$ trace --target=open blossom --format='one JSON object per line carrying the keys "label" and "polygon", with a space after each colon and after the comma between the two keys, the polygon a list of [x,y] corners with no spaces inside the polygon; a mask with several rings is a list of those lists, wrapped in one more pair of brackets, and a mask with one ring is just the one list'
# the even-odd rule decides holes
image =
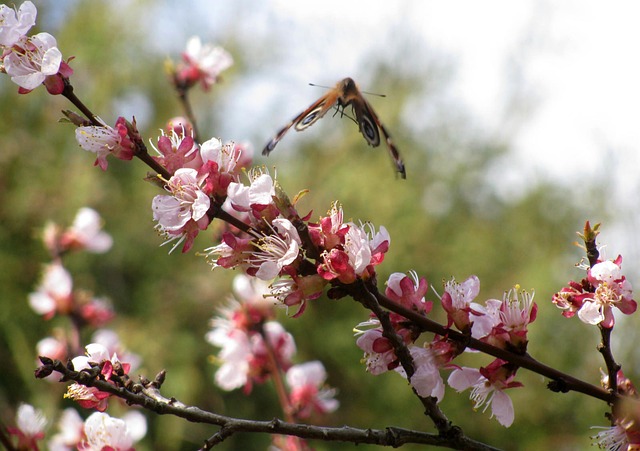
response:
{"label": "open blossom", "polygon": [[347,284],[352,283],[359,277],[369,276],[373,266],[382,262],[389,247],[390,239],[388,232],[384,227],[380,227],[380,231],[376,233],[374,229],[370,224],[366,226],[368,230],[353,223],[348,223],[348,229],[344,237],[344,244],[335,247],[322,253],[323,263],[318,266],[318,273],[327,280],[332,280],[336,278],[341,282]]}
{"label": "open blossom", "polygon": [[225,232],[222,236],[221,243],[215,246],[209,247],[204,250],[207,261],[212,265],[213,269],[218,267],[229,268],[241,267],[244,268],[249,266],[248,257],[255,249],[252,244],[252,240],[248,238],[240,238],[229,232]]}
{"label": "open blossom", "polygon": [[18,438],[17,449],[24,450],[31,450],[38,451],[38,446],[37,441],[44,439],[44,429],[47,423],[46,419],[41,411],[28,404],[21,404],[18,409],[16,415],[16,426],[6,428],[9,434]]}
{"label": "open blossom", "polygon": [[75,132],[76,142],[85,150],[95,153],[97,157],[94,165],[98,165],[103,171],[108,168],[107,156],[112,155],[116,158],[123,160],[131,160],[134,155],[134,145],[129,136],[126,121],[123,117],[118,117],[114,128],[104,124],[101,126],[82,126],[77,128]]}
{"label": "open blossom", "polygon": [[113,243],[112,237],[107,233],[102,230],[102,221],[100,216],[95,210],[86,207],[80,209],[76,215],[72,225],[63,234],[60,240],[60,246],[64,249],[80,249],[95,253],[103,253],[109,250]]}
{"label": "open blossom", "polygon": [[22,37],[11,47],[11,51],[4,56],[3,61],[6,73],[11,76],[11,80],[19,86],[19,93],[27,93],[44,83],[48,91],[52,94],[61,94],[64,88],[64,78],[68,78],[73,72],[67,63],[62,60],[62,54],[58,48],[56,39],[48,33],[39,33],[30,37]]}
{"label": "open blossom", "polygon": [[345,236],[349,229],[349,225],[343,222],[343,208],[336,202],[334,202],[328,216],[321,218],[317,224],[309,224],[309,233],[315,245],[326,250],[330,250],[338,245],[344,244]]}
{"label": "open blossom", "polygon": [[339,407],[339,402],[334,398],[336,390],[323,387],[327,376],[325,368],[320,361],[312,361],[306,363],[292,366],[286,373],[286,379],[290,389],[290,402],[296,414],[299,418],[305,418],[311,415],[314,410],[321,414],[333,412]]}
{"label": "open blossom", "polygon": [[408,277],[406,274],[397,272],[390,275],[386,283],[385,295],[392,300],[406,307],[425,314],[430,312],[432,308],[432,301],[426,302],[424,296],[428,290],[428,283],[424,277],[419,279],[415,271],[410,271]]}
{"label": "open blossom", "polygon": [[630,314],[636,312],[637,304],[632,297],[632,286],[621,273],[621,256],[615,261],[604,261],[593,266],[588,272],[588,280],[596,290],[592,298],[585,298],[582,307],[578,312],[578,316],[583,322],[594,325],[599,324],[607,328],[613,327],[615,321],[612,308],[617,307],[623,314]]}
{"label": "open blossom", "polygon": [[[356,340],[356,345],[364,351],[364,360],[368,372],[374,375],[378,375],[398,367],[399,363],[392,344],[386,337],[383,337],[381,328],[372,328],[361,333],[360,337]],[[379,325],[378,320],[371,320],[365,323],[360,323],[358,327],[373,325]]]}
{"label": "open blossom", "polygon": [[253,253],[251,259],[251,263],[256,270],[255,276],[263,280],[270,280],[276,277],[284,267],[293,263],[297,258],[300,252],[301,240],[296,229],[289,220],[282,218],[273,220],[272,225],[276,233],[265,236],[259,240],[256,246],[259,249]]}
{"label": "open blossom", "polygon": [[54,451],[69,451],[76,450],[78,446],[84,439],[84,422],[75,408],[67,408],[62,413],[58,422],[58,426],[59,432],[52,436],[48,443],[49,450]]}
{"label": "open blossom", "polygon": [[[72,363],[75,371],[79,371],[90,368],[94,365],[100,366],[100,374],[104,380],[109,381],[113,373],[126,374],[130,371],[130,363],[122,362],[114,352],[111,356],[105,346],[96,343],[92,343],[86,346],[86,355],[73,358]],[[78,383],[74,383],[69,386],[65,397],[75,400],[84,408],[94,408],[100,411],[104,411],[107,407],[108,399],[111,395],[106,392],[102,392],[94,387],[87,387]]]}
{"label": "open blossom", "polygon": [[559,292],[553,296],[553,303],[563,310],[563,316],[572,317],[577,312],[579,318],[585,323],[609,328],[613,327],[615,320],[613,313],[613,307],[617,308],[624,314],[633,314],[637,308],[637,303],[632,297],[632,286],[621,271],[622,257],[618,256],[614,261],[607,260],[596,264],[588,270],[587,277],[581,283],[571,282]]}
{"label": "open blossom", "polygon": [[[410,383],[420,397],[435,397],[439,403],[444,396],[445,386],[440,373],[440,364],[436,355],[432,349],[428,347],[410,346],[409,350],[413,360],[415,372],[410,379]],[[406,377],[406,373],[402,366],[398,366],[395,371]]]}
{"label": "open blossom", "polygon": [[228,68],[233,64],[233,60],[230,54],[221,47],[215,46],[208,44],[203,45],[199,37],[195,36],[189,39],[185,51],[182,55],[184,63],[179,65],[175,75],[176,83],[180,86],[187,88],[192,86],[200,82],[204,90],[208,90],[218,80],[220,73]]}
{"label": "open blossom", "polygon": [[284,268],[284,272],[290,277],[284,277],[275,281],[271,285],[271,295],[281,302],[286,308],[296,305],[300,306],[298,310],[292,317],[298,317],[304,312],[306,305],[306,301],[317,299],[323,294],[327,281],[318,275],[314,274],[307,276],[299,276],[294,269],[290,271]]}
{"label": "open blossom", "polygon": [[65,314],[70,312],[73,307],[73,296],[72,291],[73,285],[71,276],[67,270],[59,263],[54,263],[46,266],[43,274],[42,281],[36,291],[29,295],[29,303],[32,309],[37,313],[43,315],[45,319],[50,319],[57,313]]}
{"label": "open blossom", "polygon": [[506,368],[507,362],[497,359],[488,366],[479,370],[474,368],[463,367],[452,371],[447,383],[459,393],[471,387],[470,399],[475,402],[474,409],[484,406],[483,412],[491,407],[491,417],[495,417],[501,425],[508,427],[513,423],[515,415],[512,401],[504,391],[509,388],[522,387],[521,383],[513,381],[516,374]]}
{"label": "open blossom", "polygon": [[167,133],[161,130],[161,135],[157,141],[157,146],[151,142],[151,146],[160,155],[153,157],[157,162],[167,169],[168,172],[172,174],[177,170],[181,168],[187,168],[198,169],[202,164],[202,160],[200,157],[199,148],[192,135],[193,132],[187,133],[184,129],[177,131],[174,127]]}
{"label": "open blossom", "polygon": [[454,278],[445,283],[444,290],[441,300],[443,308],[447,312],[448,322],[447,326],[450,327],[453,323],[459,331],[466,331],[474,320],[472,315],[478,315],[477,309],[473,308],[478,305],[472,302],[478,294],[480,289],[480,282],[477,276],[473,275],[461,283],[457,283]]}
{"label": "open blossom", "polygon": [[[238,274],[233,281],[233,290],[234,296],[230,298],[228,304],[218,310],[220,318],[213,321],[214,325],[218,324],[228,331],[233,328],[248,332],[254,331],[263,323],[275,317],[275,310],[273,301],[268,299],[269,287],[267,283],[254,277],[250,277],[244,274]],[[223,322],[218,323],[219,320]]]}
{"label": "open blossom", "polygon": [[233,209],[242,212],[251,211],[254,206],[265,206],[273,204],[273,198],[276,194],[275,189],[275,183],[273,179],[269,174],[252,171],[249,174],[251,184],[247,186],[241,183],[233,182],[229,185],[227,193]]}
{"label": "open blossom", "polygon": [[[273,369],[267,348],[261,334],[256,331],[248,331],[237,327],[236,323],[230,319],[217,318],[212,321],[213,328],[206,336],[206,340],[210,343],[221,348],[217,356],[220,366],[215,375],[216,384],[225,391],[243,387],[246,394],[250,392],[254,383],[264,383],[269,377]],[[291,359],[296,350],[294,339],[278,322],[268,321],[263,326],[264,332],[280,368],[287,370],[291,365]]]}
{"label": "open blossom", "polygon": [[4,4],[0,5],[0,46],[11,47],[26,34],[33,25],[35,25],[37,11],[34,5],[31,1],[24,1],[17,11]]}
{"label": "open blossom", "polygon": [[146,421],[140,412],[129,412],[136,415],[130,418],[126,417],[122,419],[112,417],[105,413],[99,412],[95,412],[86,419],[84,426],[84,432],[85,438],[77,448],[81,451],[134,451],[133,444],[142,438],[146,433]]}
{"label": "open blossom", "polygon": [[171,249],[173,250],[185,239],[183,252],[187,252],[191,247],[196,236],[200,230],[206,229],[210,221],[207,215],[210,204],[210,198],[203,190],[205,176],[201,175],[195,169],[183,168],[177,170],[167,183],[166,188],[172,195],[156,195],[152,201],[153,217],[158,223],[157,228],[170,238],[168,242],[178,238],[178,243]]}

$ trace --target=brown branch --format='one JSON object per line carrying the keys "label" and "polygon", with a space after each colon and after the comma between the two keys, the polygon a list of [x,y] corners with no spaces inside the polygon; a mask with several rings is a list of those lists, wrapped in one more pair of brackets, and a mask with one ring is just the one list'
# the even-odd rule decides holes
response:
{"label": "brown branch", "polygon": [[130,405],[137,405],[161,415],[173,415],[195,423],[201,423],[220,426],[220,430],[204,443],[203,450],[207,450],[236,433],[264,433],[296,436],[305,439],[315,439],[325,441],[335,441],[397,447],[411,443],[437,446],[460,450],[481,451],[499,451],[498,449],[470,439],[461,435],[443,436],[400,428],[390,427],[383,429],[360,429],[347,426],[339,427],[324,427],[309,425],[288,423],[275,418],[270,421],[260,421],[234,418],[206,411],[194,406],[185,405],[174,398],[166,398],[160,394],[159,387],[164,377],[163,371],[152,383],[142,377],[140,383],[133,383],[129,380],[124,381],[114,380],[118,385],[99,379],[99,368],[80,371],[69,370],[61,361],[41,358],[44,364],[35,372],[38,377],[45,377],[53,371],[63,374],[61,381],[74,381],[88,387],[95,387],[101,391],[109,393],[124,400]]}

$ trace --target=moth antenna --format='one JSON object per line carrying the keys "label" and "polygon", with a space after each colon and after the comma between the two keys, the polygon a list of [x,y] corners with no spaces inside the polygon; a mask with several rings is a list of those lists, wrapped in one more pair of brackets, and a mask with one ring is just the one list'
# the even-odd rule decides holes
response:
{"label": "moth antenna", "polygon": [[318,87],[326,89],[331,89],[331,87],[323,85],[313,84],[315,83],[309,83],[309,86]]}
{"label": "moth antenna", "polygon": [[364,94],[380,97],[386,97],[386,94],[375,93],[366,91],[360,91]]}
{"label": "moth antenna", "polygon": [[[360,91],[364,94],[380,97],[386,97],[386,94],[383,94],[366,91]],[[331,87],[323,85],[319,85],[314,83],[309,83],[309,86],[318,87],[326,89],[331,89]]]}

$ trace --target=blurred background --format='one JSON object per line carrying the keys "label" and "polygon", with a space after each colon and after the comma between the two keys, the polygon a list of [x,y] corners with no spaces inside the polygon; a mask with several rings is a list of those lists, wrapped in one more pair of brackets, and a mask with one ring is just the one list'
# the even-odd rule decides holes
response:
{"label": "blurred background", "polygon": [[[277,167],[278,180],[290,195],[309,188],[299,210],[323,216],[333,200],[341,200],[347,218],[386,226],[392,237],[391,249],[378,273],[382,282],[391,272],[415,270],[441,291],[441,280],[479,275],[482,286],[479,300],[498,298],[515,283],[535,291],[540,313],[530,329],[529,353],[547,364],[598,385],[599,379],[598,329],[561,317],[550,297],[569,280],[584,276],[574,266],[584,255],[573,243],[585,220],[602,223],[606,258],[624,254],[623,269],[633,285],[639,283],[637,225],[640,84],[638,7],[622,1],[484,1],[335,1],[236,0],[171,2],[147,0],[89,1],[34,1],[39,10],[36,30],[53,33],[65,57],[73,56],[75,94],[110,125],[118,116],[135,117],[143,136],[154,140],[169,118],[183,113],[162,69],[166,58],[177,59],[190,35],[226,47],[236,63],[209,93],[191,92],[202,136],[253,143],[256,163]],[[73,404],[62,400],[65,385],[34,380],[35,344],[57,327],[66,327],[64,317],[45,322],[28,306],[27,295],[34,290],[48,256],[38,236],[47,220],[69,225],[79,207],[91,206],[105,218],[105,229],[116,239],[113,249],[105,255],[73,255],[64,260],[77,286],[110,298],[119,316],[110,325],[143,361],[138,373],[151,377],[163,368],[169,371],[163,394],[225,415],[265,420],[281,415],[271,385],[257,386],[251,396],[220,391],[213,383],[215,368],[208,358],[218,350],[204,341],[210,319],[229,296],[233,272],[213,271],[194,253],[168,255],[153,227],[150,203],[158,189],[142,180],[147,170],[141,163],[111,160],[107,173],[93,166],[95,157],[77,147],[72,127],[56,122],[71,104],[40,89],[22,96],[6,76],[0,78],[0,306],[0,418],[10,424],[19,401],[32,403],[53,418],[59,409]],[[391,426],[434,431],[417,400],[396,373],[373,377],[365,372],[351,329],[368,314],[353,301],[319,299],[299,319],[279,318],[297,340],[299,362],[320,358],[329,372],[328,383],[339,389],[340,410],[322,420],[326,425],[380,428]],[[467,395],[448,390],[441,405],[450,420],[471,437],[507,450],[584,449],[590,445],[591,426],[607,426],[604,403],[579,395],[550,393],[543,378],[521,370],[518,378],[526,387],[510,391],[517,417],[512,428],[504,429],[486,413],[474,412]],[[392,135],[407,167],[407,180],[397,180],[385,148],[369,148],[351,121],[330,115],[303,133],[289,132],[267,160],[259,152],[276,131],[326,91],[308,84],[332,85],[348,75],[364,89],[387,97],[367,97]],[[148,415],[149,431],[138,450],[196,450],[216,429],[173,418]],[[640,373],[635,318],[620,318],[615,331],[615,355],[632,381]],[[240,434],[220,445],[220,450],[267,449],[269,437]],[[316,449],[353,449],[350,444],[311,442]],[[211,233],[198,236],[194,251],[212,245]],[[490,359],[474,355],[467,364],[488,364]],[[113,402],[113,415],[125,411]],[[445,319],[436,307],[435,319]]]}

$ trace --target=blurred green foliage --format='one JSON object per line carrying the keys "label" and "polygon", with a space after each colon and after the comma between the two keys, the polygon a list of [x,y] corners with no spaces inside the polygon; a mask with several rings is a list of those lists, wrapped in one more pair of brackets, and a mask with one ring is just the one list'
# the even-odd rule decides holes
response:
{"label": "blurred green foliage", "polygon": [[[163,392],[186,403],[231,416],[265,420],[281,416],[270,384],[256,388],[250,396],[222,392],[213,383],[214,367],[207,358],[217,351],[204,341],[210,319],[229,296],[233,272],[211,271],[200,256],[169,254],[154,231],[149,201],[159,190],[142,180],[147,170],[140,163],[111,160],[108,172],[93,166],[93,156],[77,147],[71,125],[55,123],[69,105],[63,98],[48,96],[42,88],[21,97],[7,77],[1,77],[0,166],[0,361],[0,419],[8,424],[19,401],[32,403],[53,418],[57,410],[72,403],[62,401],[63,385],[34,380],[35,344],[55,327],[66,327],[64,317],[45,322],[29,309],[26,296],[34,289],[47,256],[38,237],[47,220],[68,225],[79,208],[88,205],[99,211],[116,244],[107,255],[70,255],[65,262],[78,286],[109,297],[119,315],[112,325],[128,348],[144,358],[139,373],[150,377],[163,368],[169,372]],[[314,219],[328,211],[333,200],[340,199],[347,217],[386,226],[392,237],[391,249],[379,271],[380,285],[391,272],[414,269],[441,290],[440,280],[477,274],[482,282],[481,299],[499,297],[515,283],[535,289],[540,317],[530,328],[530,354],[544,362],[597,384],[597,332],[576,321],[563,320],[549,299],[569,279],[582,276],[571,267],[582,255],[571,243],[587,216],[600,201],[594,193],[588,210],[574,203],[567,189],[544,183],[529,187],[522,195],[508,199],[498,194],[495,164],[511,150],[508,139],[485,136],[463,112],[448,112],[425,122],[419,132],[402,124],[401,110],[415,92],[436,94],[448,77],[445,65],[419,76],[398,72],[379,58],[369,68],[374,85],[389,87],[387,100],[371,100],[405,158],[408,180],[396,180],[384,148],[369,149],[350,120],[328,117],[315,126],[323,130],[322,140],[299,139],[293,152],[286,152],[284,140],[268,162],[258,156],[255,162],[276,165],[280,182],[290,195],[309,187],[310,193],[299,203],[302,214],[312,209]],[[65,55],[75,55],[73,83],[80,98],[110,124],[119,114],[117,101],[139,94],[151,104],[142,134],[152,139],[168,118],[181,113],[162,71],[163,56],[149,50],[143,27],[145,2],[129,2],[126,14],[119,14],[109,2],[81,2],[82,8],[69,9],[55,34]],[[300,319],[280,318],[297,340],[299,362],[320,358],[328,369],[329,383],[339,389],[340,410],[322,421],[327,425],[381,428],[389,425],[434,431],[403,379],[392,373],[373,378],[364,371],[351,329],[368,314],[351,300],[330,301],[324,298],[313,302]],[[473,412],[467,393],[460,396],[448,390],[441,407],[450,419],[473,438],[508,450],[571,449],[588,447],[591,425],[604,424],[605,405],[577,394],[550,394],[541,378],[521,370],[520,377],[527,387],[510,391],[516,410],[516,424],[505,430],[485,413]],[[147,415],[151,429],[139,449],[159,450],[194,449],[216,429],[170,417]],[[204,109],[228,88],[223,83],[194,101],[203,110],[202,133],[232,139],[216,128],[216,112]],[[252,62],[244,60],[246,42],[231,39],[224,45],[233,50],[237,65],[225,77],[239,85]],[[219,449],[267,449],[269,437],[240,434],[229,439]],[[313,442],[315,449],[351,449],[354,445]],[[195,250],[212,244],[209,231],[196,240]],[[39,6],[40,21],[53,14],[53,3]],[[486,364],[491,360],[473,355],[467,363]],[[434,317],[442,321],[445,317],[435,308]],[[113,401],[115,413],[124,411]],[[302,109],[310,99],[299,99]],[[292,112],[278,111],[286,119]]]}

